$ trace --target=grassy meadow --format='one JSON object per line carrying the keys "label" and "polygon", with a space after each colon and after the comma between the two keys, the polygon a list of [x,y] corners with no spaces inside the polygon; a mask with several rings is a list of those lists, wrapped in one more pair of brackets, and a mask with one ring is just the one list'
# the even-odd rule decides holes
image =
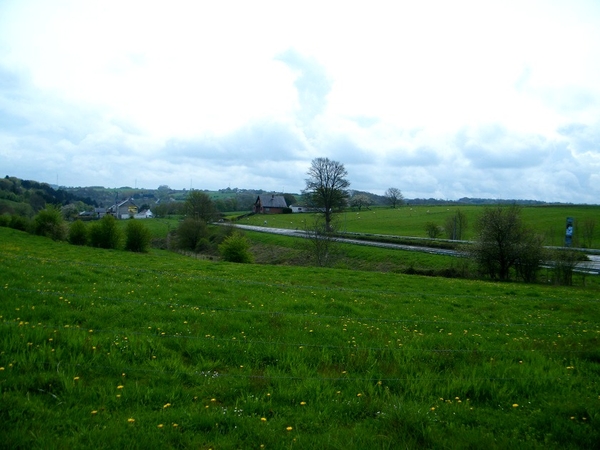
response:
{"label": "grassy meadow", "polygon": [[[387,207],[375,207],[368,210],[350,210],[336,215],[337,227],[340,231],[381,234],[401,236],[427,237],[426,224],[432,222],[443,227],[447,217],[453,215],[458,209],[467,216],[468,225],[464,239],[474,239],[475,235],[474,225],[484,206],[403,206],[395,209]],[[584,219],[591,218],[600,221],[600,206],[564,205],[566,206],[530,206],[521,208],[523,221],[544,237],[547,245],[561,246],[564,242],[564,236],[567,217],[575,217],[575,240],[583,234],[582,226]],[[269,216],[257,215],[242,219],[240,223],[252,225],[263,225],[266,217],[268,226],[273,227],[305,229],[305,220],[311,221],[311,214],[292,214],[290,215],[275,215]],[[591,248],[600,248],[600,223],[595,228]]]}
{"label": "grassy meadow", "polygon": [[600,441],[600,298],[598,288],[547,286],[424,277],[353,270],[229,263],[199,260],[156,249],[144,254],[74,246],[0,227],[0,433],[3,448],[199,448],[203,449],[274,448],[362,449],[367,448],[598,448]]}

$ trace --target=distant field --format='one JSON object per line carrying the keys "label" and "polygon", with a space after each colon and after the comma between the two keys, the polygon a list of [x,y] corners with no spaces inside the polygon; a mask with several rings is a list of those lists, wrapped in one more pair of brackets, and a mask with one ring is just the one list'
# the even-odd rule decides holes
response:
{"label": "distant field", "polygon": [[[404,206],[396,209],[386,208],[374,208],[360,211],[352,210],[336,214],[338,229],[342,231],[387,234],[391,235],[427,237],[425,226],[429,221],[443,226],[446,218],[459,210],[465,213],[469,223],[465,239],[474,239],[474,225],[478,216],[484,207],[480,206],[460,206],[456,207],[438,206],[422,206],[414,207]],[[587,218],[593,218],[598,222],[593,236],[593,248],[600,248],[600,206],[543,206],[538,207],[523,207],[522,212],[523,220],[546,238],[546,245],[563,245],[566,217],[574,217],[576,237],[581,236],[582,230],[580,224]],[[304,220],[310,220],[311,214],[290,214],[286,215],[257,215],[242,219],[241,223],[260,225],[267,221],[268,226],[288,228],[304,228]]]}
{"label": "distant field", "polygon": [[72,246],[0,227],[0,434],[4,448],[338,448],[351,449],[380,448],[597,448],[600,438],[600,304],[598,288],[493,283],[347,270],[205,262],[158,250],[143,254]]}

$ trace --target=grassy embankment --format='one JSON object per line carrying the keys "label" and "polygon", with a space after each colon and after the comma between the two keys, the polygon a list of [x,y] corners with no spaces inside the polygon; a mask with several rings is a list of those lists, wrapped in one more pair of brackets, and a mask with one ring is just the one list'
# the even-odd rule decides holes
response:
{"label": "grassy embankment", "polygon": [[229,264],[200,261],[157,250],[144,254],[75,247],[4,228],[0,230],[0,433],[6,448],[346,448],[595,448],[600,442],[600,311],[597,290],[455,280],[345,270]]}

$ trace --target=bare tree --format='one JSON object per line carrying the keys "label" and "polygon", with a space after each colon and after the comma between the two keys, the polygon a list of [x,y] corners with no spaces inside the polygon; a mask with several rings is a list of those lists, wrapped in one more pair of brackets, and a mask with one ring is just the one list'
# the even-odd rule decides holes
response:
{"label": "bare tree", "polygon": [[325,219],[325,232],[332,232],[332,217],[334,209],[345,206],[348,195],[347,189],[351,183],[346,179],[347,172],[342,163],[324,158],[317,158],[312,160],[310,169],[306,174],[310,176],[306,181],[306,187],[303,193],[310,201],[311,205],[322,209]]}
{"label": "bare tree", "polygon": [[457,210],[454,215],[447,217],[445,221],[445,226],[444,228],[446,232],[447,238],[453,240],[463,240],[463,235],[467,228],[467,218],[465,213],[459,210]]}
{"label": "bare tree", "polygon": [[[324,221],[324,216],[314,216],[313,222],[307,221],[304,228],[307,240],[306,251],[308,255],[318,267],[324,267],[333,265],[339,255],[339,245],[332,235],[331,230],[328,233]],[[333,228],[331,222],[329,226]]]}
{"label": "bare tree", "polygon": [[391,187],[386,190],[385,194],[384,194],[390,204],[391,204],[392,208],[396,208],[396,205],[400,206],[404,203],[404,198],[401,192],[398,188]]}

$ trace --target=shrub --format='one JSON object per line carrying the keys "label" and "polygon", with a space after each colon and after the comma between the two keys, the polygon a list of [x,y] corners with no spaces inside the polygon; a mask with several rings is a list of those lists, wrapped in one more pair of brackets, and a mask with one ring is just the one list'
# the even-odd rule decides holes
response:
{"label": "shrub", "polygon": [[253,257],[249,250],[250,245],[247,239],[240,233],[236,232],[224,240],[219,246],[219,251],[222,257],[225,261],[241,263],[249,263],[253,262]]}
{"label": "shrub", "polygon": [[81,220],[77,220],[71,224],[69,228],[68,242],[73,245],[86,245],[88,237],[87,227]]}
{"label": "shrub", "polygon": [[581,260],[581,256],[578,252],[571,250],[556,250],[550,255],[551,261],[552,272],[554,276],[554,284],[570,286],[573,284],[573,274],[578,264]]}
{"label": "shrub", "polygon": [[545,257],[545,251],[543,245],[543,237],[534,233],[530,230],[526,230],[523,234],[521,244],[519,248],[518,256],[516,262],[516,270],[517,274],[524,282],[532,282],[536,281],[539,270],[540,270],[542,261]]}
{"label": "shrub", "polygon": [[61,241],[66,239],[68,230],[66,225],[64,222],[60,209],[49,204],[45,209],[41,210],[34,218],[32,228],[33,234],[51,238],[57,241]]}
{"label": "shrub", "polygon": [[89,229],[89,241],[91,246],[108,249],[115,249],[119,248],[122,238],[122,233],[117,224],[115,218],[111,215],[105,215],[102,219],[92,224]]}
{"label": "shrub", "polygon": [[11,216],[8,214],[0,214],[0,227],[9,227],[9,226],[11,220]]}
{"label": "shrub", "polygon": [[208,238],[202,238],[199,239],[196,245],[195,252],[199,253],[201,252],[205,252],[211,250],[212,246],[212,245]]}
{"label": "shrub", "polygon": [[28,230],[30,226],[30,220],[26,217],[14,214],[11,217],[9,224],[9,227],[17,230],[24,231],[28,231]]}
{"label": "shrub", "polygon": [[189,218],[184,219],[176,230],[176,244],[179,249],[186,250],[195,251],[200,239],[208,235],[206,223],[202,220]]}
{"label": "shrub", "polygon": [[128,221],[125,232],[126,240],[124,249],[135,252],[147,252],[151,241],[151,232],[141,221],[133,219],[133,220]]}
{"label": "shrub", "polygon": [[429,238],[430,238],[434,239],[439,237],[442,233],[442,229],[436,224],[432,222],[428,222],[425,226],[425,230]]}

